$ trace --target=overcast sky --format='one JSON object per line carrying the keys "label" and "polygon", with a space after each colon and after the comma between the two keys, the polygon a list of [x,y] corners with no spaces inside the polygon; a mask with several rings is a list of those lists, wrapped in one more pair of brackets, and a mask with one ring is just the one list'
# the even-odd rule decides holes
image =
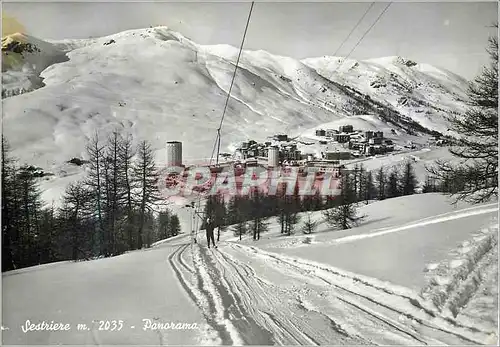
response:
{"label": "overcast sky", "polygon": [[[17,19],[26,29],[27,33],[40,38],[56,39],[104,36],[124,30],[162,24],[168,26],[201,44],[230,44],[239,47],[251,3],[220,2],[216,3],[199,2],[169,3],[111,2],[63,3],[3,3],[3,8],[4,13]],[[421,2],[394,2],[388,9],[351,55],[352,58],[363,59],[394,55],[399,55],[413,60],[446,68],[467,78],[472,78],[488,60],[485,50],[488,36],[497,32],[489,27],[498,17],[498,6],[496,2],[443,2],[439,3]],[[333,55],[372,3],[303,3],[293,2],[269,3],[257,2],[254,7],[244,49],[263,49],[275,54],[290,56],[298,59],[326,55]],[[358,27],[337,55],[346,56],[365,32],[375,21],[388,3],[376,2]]]}

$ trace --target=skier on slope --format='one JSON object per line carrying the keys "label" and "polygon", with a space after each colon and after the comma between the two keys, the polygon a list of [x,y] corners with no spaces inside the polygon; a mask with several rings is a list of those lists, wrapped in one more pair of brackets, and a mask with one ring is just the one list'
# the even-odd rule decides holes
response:
{"label": "skier on slope", "polygon": [[215,249],[216,248],[218,247],[215,245],[214,234],[214,225],[211,219],[209,218],[207,218],[206,225],[206,230],[207,244],[209,249],[210,247],[210,239]]}

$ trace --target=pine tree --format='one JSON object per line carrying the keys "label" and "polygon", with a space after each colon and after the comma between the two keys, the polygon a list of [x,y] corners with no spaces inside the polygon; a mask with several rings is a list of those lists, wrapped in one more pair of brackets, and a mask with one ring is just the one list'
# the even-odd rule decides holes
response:
{"label": "pine tree", "polygon": [[378,200],[384,200],[386,197],[386,183],[387,185],[385,173],[383,166],[378,170],[376,178],[377,182],[377,194]]}
{"label": "pine tree", "polygon": [[16,269],[19,265],[17,260],[15,247],[18,247],[19,239],[15,236],[19,234],[16,229],[16,223],[18,211],[16,208],[15,176],[17,175],[14,159],[10,157],[10,148],[4,136],[2,134],[2,143],[1,147],[2,157],[2,174],[1,178],[2,182],[1,192],[2,206],[2,212],[1,216],[2,220],[2,271],[6,271]]}
{"label": "pine tree", "polygon": [[[217,228],[217,241],[221,240],[220,239],[220,233],[225,230],[225,226],[227,222],[227,215],[228,215],[223,195],[219,193],[215,195],[209,195],[206,202],[204,212],[205,216],[206,216],[212,220]],[[205,228],[205,224],[203,224],[201,229]]]}
{"label": "pine tree", "polygon": [[436,180],[432,177],[430,175],[426,175],[426,177],[424,185],[422,189],[422,193],[425,193],[436,192],[439,190],[437,186],[436,185]]}
{"label": "pine tree", "polygon": [[252,219],[250,223],[250,229],[253,233],[253,240],[255,241],[260,239],[260,234],[268,230],[268,224],[266,221],[267,217],[261,203],[263,199],[262,193],[257,190],[256,189],[253,193],[250,201],[251,207],[250,207]]}
{"label": "pine tree", "polygon": [[228,206],[228,216],[229,224],[235,224],[241,221],[248,221],[251,217],[249,208],[250,208],[249,198],[246,196],[234,195],[230,200]]}
{"label": "pine tree", "polygon": [[224,232],[227,228],[226,229],[227,217],[228,219],[227,214],[228,214],[227,209],[225,202],[224,197],[222,194],[218,194],[215,196],[216,200],[216,204],[215,219],[217,227],[217,243],[218,241],[219,243],[220,239],[221,232]]}
{"label": "pine tree", "polygon": [[158,237],[160,240],[169,238],[171,234],[170,233],[170,213],[168,209],[167,209],[160,211],[158,217]]}
{"label": "pine tree", "polygon": [[357,180],[358,184],[357,192],[356,201],[364,201],[366,197],[367,182],[366,171],[363,165],[361,163],[358,168],[357,174],[358,176]]}
{"label": "pine tree", "polygon": [[132,179],[138,190],[136,200],[139,204],[139,215],[137,237],[137,248],[141,249],[144,243],[143,236],[143,232],[146,226],[146,223],[153,224],[148,219],[147,213],[152,212],[158,205],[161,199],[157,187],[158,175],[155,166],[154,155],[152,149],[147,141],[142,141],[139,145],[137,150],[138,156],[137,160],[133,169],[133,175]]}
{"label": "pine tree", "polygon": [[232,229],[233,231],[234,236],[238,236],[240,241],[242,240],[242,236],[246,234],[248,231],[247,221],[240,221],[235,224],[234,225]]}
{"label": "pine tree", "polygon": [[135,203],[133,199],[133,193],[134,185],[132,180],[133,158],[135,154],[132,145],[132,136],[128,136],[123,138],[118,149],[118,156],[121,164],[120,181],[123,186],[123,195],[119,198],[124,201],[120,203],[125,206],[126,221],[125,230],[127,237],[129,249],[135,249],[134,236],[134,231],[136,226],[135,215]]}
{"label": "pine tree", "polygon": [[302,228],[303,233],[306,234],[310,234],[314,232],[317,227],[318,223],[311,218],[311,212],[307,212],[307,219],[306,219]]}
{"label": "pine tree", "polygon": [[93,196],[92,200],[94,205],[93,209],[97,219],[96,228],[97,237],[94,238],[95,242],[93,246],[97,252],[102,255],[108,255],[108,246],[107,234],[105,230],[104,219],[105,195],[103,191],[105,186],[104,171],[104,147],[100,141],[97,132],[86,147],[89,164],[85,183],[88,189]]}
{"label": "pine tree", "polygon": [[121,146],[121,137],[117,131],[115,130],[108,139],[105,155],[106,175],[106,190],[107,202],[106,217],[108,224],[107,230],[109,243],[110,255],[114,255],[118,253],[118,245],[119,241],[118,237],[119,233],[119,229],[117,224],[121,216],[120,201],[122,197],[123,191],[121,190],[123,181],[120,180],[122,171],[121,164],[119,158],[119,150]]}
{"label": "pine tree", "polygon": [[228,215],[231,216],[231,222],[229,223],[234,224],[232,229],[235,236],[238,236],[241,241],[243,235],[245,235],[248,231],[247,221],[249,216],[248,211],[248,198],[235,195],[230,200],[228,210]]}
{"label": "pine tree", "polygon": [[170,218],[169,224],[170,234],[172,237],[180,234],[181,230],[180,222],[178,216],[175,214],[173,214]]}
{"label": "pine tree", "polygon": [[286,184],[282,184],[278,189],[276,198],[277,200],[277,219],[280,224],[281,228],[281,232],[290,236],[293,232],[296,224],[298,224],[300,219],[298,214],[302,208],[302,203],[300,199],[299,193],[299,189],[298,184],[294,189],[293,195],[286,195]]}
{"label": "pine tree", "polygon": [[320,194],[318,189],[314,195],[310,195],[304,196],[303,200],[302,201],[302,211],[318,211],[322,209],[323,207],[323,198]]}
{"label": "pine tree", "polygon": [[418,183],[415,175],[412,163],[409,161],[407,161],[404,166],[404,167],[401,179],[402,195],[410,195],[415,194],[416,188]]}
{"label": "pine tree", "polygon": [[[433,177],[443,181],[453,178],[455,182],[454,187],[446,187],[445,192],[457,198],[455,202],[461,200],[476,203],[488,202],[492,197],[498,197],[498,38],[496,35],[489,38],[487,53],[491,56],[489,66],[484,67],[482,73],[471,82],[468,90],[469,102],[468,110],[462,115],[452,115],[449,119],[451,125],[450,129],[458,134],[458,138],[452,138],[450,152],[461,163],[455,164],[444,161],[437,161],[435,166],[426,168]],[[498,23],[493,26],[498,29]]]}
{"label": "pine tree", "polygon": [[92,200],[92,192],[86,189],[82,183],[77,182],[68,186],[63,197],[63,202],[60,213],[64,223],[64,231],[67,236],[71,250],[71,259],[75,261],[82,258],[88,258],[92,248],[91,237],[85,232],[89,230],[86,228],[85,219],[89,214],[88,212],[89,206]]}
{"label": "pine tree", "polygon": [[153,212],[149,210],[146,210],[144,217],[143,231],[143,245],[147,248],[151,247],[155,233],[155,217]]}
{"label": "pine tree", "polygon": [[282,183],[277,189],[276,194],[276,206],[277,218],[278,222],[280,225],[280,230],[281,234],[286,233],[286,221],[287,217],[286,196],[286,184]]}
{"label": "pine tree", "polygon": [[364,197],[363,197],[367,205],[369,201],[375,199],[377,193],[373,178],[373,175],[371,171],[367,171],[365,175],[364,184],[364,189],[363,187],[364,193]]}
{"label": "pine tree", "polygon": [[57,235],[59,231],[59,227],[57,219],[56,211],[53,203],[52,206],[49,208],[42,210],[39,242],[40,254],[39,263],[42,264],[52,262],[58,260],[58,254]]}
{"label": "pine tree", "polygon": [[294,194],[291,196],[285,196],[285,226],[286,228],[285,233],[289,236],[294,232],[295,226],[299,223],[300,219],[299,213],[301,209],[301,203],[298,186],[296,186],[294,190]]}
{"label": "pine tree", "polygon": [[327,223],[332,226],[337,227],[343,230],[348,229],[358,224],[363,217],[357,216],[356,205],[355,203],[356,195],[353,188],[353,179],[350,174],[346,173],[342,176],[340,188],[342,193],[337,198],[338,205],[335,207],[324,211],[323,214]]}
{"label": "pine tree", "polygon": [[356,164],[354,168],[353,174],[352,177],[352,183],[353,187],[352,187],[355,198],[357,201],[358,196],[359,186],[359,180],[360,168],[358,164]]}
{"label": "pine tree", "polygon": [[397,197],[401,195],[401,191],[399,183],[400,181],[398,173],[394,168],[389,175],[387,182],[386,193],[387,191],[387,198],[392,198]]}
{"label": "pine tree", "polygon": [[24,266],[28,266],[38,264],[38,251],[36,243],[39,236],[42,206],[41,193],[32,167],[23,164],[17,175],[15,188],[19,193],[19,227],[21,238],[19,244],[21,251]]}

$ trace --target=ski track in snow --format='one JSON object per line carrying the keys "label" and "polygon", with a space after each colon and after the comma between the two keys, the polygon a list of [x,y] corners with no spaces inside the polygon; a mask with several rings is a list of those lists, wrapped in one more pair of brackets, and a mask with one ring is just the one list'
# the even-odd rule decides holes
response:
{"label": "ski track in snow", "polygon": [[498,307],[498,255],[498,223],[482,230],[469,241],[463,242],[460,247],[452,252],[454,259],[444,261],[429,268],[428,285],[422,289],[421,295],[448,319],[454,319],[465,324],[473,324],[480,325],[482,329],[491,331],[492,341],[496,339],[498,320],[490,310],[494,307]]}
{"label": "ski track in snow", "polygon": [[[234,247],[252,254],[253,258],[260,258],[276,269],[281,269],[287,273],[296,272],[295,276],[299,276],[314,285],[320,280],[326,283],[328,287],[334,287],[334,296],[342,301],[355,306],[358,300],[363,303],[357,307],[364,312],[375,315],[382,311],[392,318],[381,315],[379,319],[389,325],[398,326],[397,320],[405,320],[417,322],[423,334],[410,343],[437,343],[426,336],[443,335],[445,344],[465,343],[469,344],[482,343],[489,333],[476,328],[463,325],[451,320],[440,317],[417,294],[406,288],[390,284],[364,276],[351,273],[325,265],[264,251],[250,246],[234,245]],[[365,320],[361,320],[358,326],[362,326]],[[375,310],[370,309],[373,305]]]}
{"label": "ski track in snow", "polygon": [[[364,276],[351,273],[325,265],[273,253],[253,247],[228,242],[220,244],[219,249],[215,250],[193,244],[189,252],[189,245],[182,245],[169,257],[169,261],[182,286],[192,300],[202,311],[210,327],[219,337],[218,343],[239,345],[246,344],[307,344],[311,345],[330,344],[395,344],[416,345],[483,344],[491,333],[444,316],[416,293],[409,289]],[[288,279],[283,286],[265,278],[266,273],[258,275],[251,263],[271,268]],[[192,258],[193,266],[188,265],[186,258]]]}
{"label": "ski track in snow", "polygon": [[[472,216],[497,212],[498,214],[498,204],[495,203],[482,206],[480,208],[476,207],[468,208],[459,211],[446,213],[436,216],[419,220],[410,224],[391,228],[385,228],[379,231],[343,237],[344,238],[335,239],[329,242],[334,244],[350,242],[368,238],[375,237],[391,233],[397,232],[429,225]],[[495,207],[484,208],[488,206],[497,206]]]}
{"label": "ski track in snow", "polygon": [[[216,274],[215,264],[206,267],[200,263],[210,261],[205,249],[201,249],[196,245],[191,245],[192,268],[184,261],[183,256],[190,245],[182,245],[170,255],[169,262],[181,285],[195,304],[201,309],[206,320],[212,331],[216,331],[219,336],[218,344],[241,345],[254,343],[269,344],[273,343],[269,333],[265,331],[257,325],[246,312],[244,307],[238,304],[237,298],[232,295],[231,291],[227,291],[227,284],[222,283],[223,277],[220,273]],[[241,336],[245,332],[255,334],[249,337]]]}

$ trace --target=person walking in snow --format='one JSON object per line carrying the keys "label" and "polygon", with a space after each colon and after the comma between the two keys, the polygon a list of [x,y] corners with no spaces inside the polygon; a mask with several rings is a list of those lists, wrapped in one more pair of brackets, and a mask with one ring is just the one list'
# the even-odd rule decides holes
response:
{"label": "person walking in snow", "polygon": [[212,245],[216,248],[214,237],[214,225],[211,219],[209,218],[207,218],[206,226],[206,230],[207,244],[209,249],[210,247],[210,240],[212,241]]}

